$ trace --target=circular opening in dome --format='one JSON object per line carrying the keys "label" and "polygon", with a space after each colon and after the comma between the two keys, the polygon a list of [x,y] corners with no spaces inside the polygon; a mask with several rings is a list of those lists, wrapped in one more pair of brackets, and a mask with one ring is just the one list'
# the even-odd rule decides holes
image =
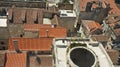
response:
{"label": "circular opening in dome", "polygon": [[93,66],[93,65],[95,62],[95,57],[89,50],[82,48],[77,48],[73,49],[70,53],[70,58],[74,64],[80,67],[89,67]]}

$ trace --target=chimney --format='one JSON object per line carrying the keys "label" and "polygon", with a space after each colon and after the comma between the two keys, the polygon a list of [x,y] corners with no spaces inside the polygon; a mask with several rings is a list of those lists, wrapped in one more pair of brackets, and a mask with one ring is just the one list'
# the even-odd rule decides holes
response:
{"label": "chimney", "polygon": [[13,44],[16,52],[18,53],[22,53],[21,52],[18,47],[18,40],[13,40]]}
{"label": "chimney", "polygon": [[65,40],[62,40],[62,43],[65,43]]}
{"label": "chimney", "polygon": [[58,26],[56,24],[52,24],[51,26],[52,28],[56,28]]}
{"label": "chimney", "polygon": [[41,64],[41,60],[40,57],[36,56],[36,61],[39,63],[37,64]]}
{"label": "chimney", "polygon": [[54,28],[58,27],[56,26],[58,25],[54,24]]}
{"label": "chimney", "polygon": [[48,35],[49,30],[46,30],[46,36],[49,37],[49,33]]}

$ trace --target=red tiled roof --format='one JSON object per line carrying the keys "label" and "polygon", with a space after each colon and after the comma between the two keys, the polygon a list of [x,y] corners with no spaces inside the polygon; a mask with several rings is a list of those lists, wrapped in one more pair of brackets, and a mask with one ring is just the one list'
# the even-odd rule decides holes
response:
{"label": "red tiled roof", "polygon": [[98,7],[98,4],[94,4],[93,3],[92,8],[94,8]]}
{"label": "red tiled roof", "polygon": [[22,12],[21,17],[22,20],[25,21],[26,15],[26,11],[27,10],[23,9],[20,11]]}
{"label": "red tiled roof", "polygon": [[40,28],[51,28],[51,25],[45,24],[24,24],[24,30],[28,30],[33,31],[31,30],[35,31],[35,30],[39,31]]}
{"label": "red tiled roof", "polygon": [[18,48],[21,50],[42,50],[40,51],[46,50],[44,51],[48,50],[47,51],[51,50],[51,46],[53,38],[10,38],[9,41],[9,48],[7,49],[11,50],[15,50],[13,42],[15,40],[19,41],[18,42]]}
{"label": "red tiled roof", "polygon": [[[51,25],[43,24],[25,24],[24,26],[24,30],[35,31],[39,31],[39,37],[48,37],[46,36],[51,37],[66,37],[67,35],[66,36],[67,31],[66,28],[61,27],[57,26],[54,28],[51,27]],[[48,32],[47,33],[47,31],[48,31]]]}
{"label": "red tiled roof", "polygon": [[88,22],[88,26],[91,31],[93,29],[96,28],[102,29],[101,25],[99,23],[95,22]]}
{"label": "red tiled roof", "polygon": [[38,16],[37,14],[38,18],[38,22],[39,24],[43,24],[43,9],[39,9],[41,10],[38,10]]}
{"label": "red tiled roof", "polygon": [[[13,9],[13,12],[14,16],[13,17],[14,23],[22,23],[21,17],[21,13],[22,13],[20,9],[16,8],[17,9]],[[18,16],[20,17],[17,17]]]}
{"label": "red tiled roof", "polygon": [[[115,13],[119,14],[120,12],[119,8],[117,7],[115,1],[113,0],[98,0],[102,3],[102,7],[105,8],[106,7],[105,3],[108,4],[110,4],[110,8],[112,8],[112,11],[111,9],[109,13],[111,13],[109,14]],[[86,6],[88,2],[96,1],[94,0],[80,0],[80,11],[85,11]],[[94,4],[93,3],[92,8],[96,8],[98,6]]]}
{"label": "red tiled roof", "polygon": [[0,54],[0,67],[4,67],[5,59],[5,54]]}
{"label": "red tiled roof", "polygon": [[116,29],[115,28],[114,32],[116,36],[120,36],[120,28]]}
{"label": "red tiled roof", "polygon": [[113,63],[113,64],[117,65],[118,64],[119,52],[119,51],[112,49],[108,49],[106,50],[111,59]]}
{"label": "red tiled roof", "polygon": [[[60,13],[56,10],[56,7],[51,8],[51,10],[50,9],[47,10],[47,9],[40,9],[40,8],[18,8],[18,7],[15,7],[15,8],[10,8],[8,9],[8,18],[10,20],[12,19],[13,20],[13,23],[23,23],[23,21],[25,21],[25,23],[30,23],[30,24],[34,24],[35,22],[39,24],[43,24],[43,15],[44,15],[44,13],[57,14]],[[12,18],[13,18],[13,19]]]}
{"label": "red tiled roof", "polygon": [[85,26],[87,30],[92,33],[93,32],[98,29],[101,29],[102,31],[102,28],[100,24],[94,21],[88,20],[83,20],[82,25],[83,23],[84,28]]}
{"label": "red tiled roof", "polygon": [[8,53],[7,55],[6,53],[6,58],[7,60],[5,66],[6,67],[26,67],[26,58],[27,60],[26,55],[25,53],[18,53],[20,54],[12,53]]}
{"label": "red tiled roof", "polygon": [[42,24],[43,22],[43,11],[45,10],[41,9],[39,9],[35,8],[37,9],[33,8],[9,8],[8,11],[8,19],[12,19],[13,16],[13,23],[23,23],[23,21],[26,21],[26,23],[32,23],[32,25],[35,21]]}
{"label": "red tiled roof", "polygon": [[53,67],[53,60],[52,56],[46,55],[37,55],[37,57],[39,57],[41,61],[40,64],[37,62],[35,57],[30,57],[30,67]]}
{"label": "red tiled roof", "polygon": [[27,9],[27,12],[26,17],[27,23],[34,23],[35,20],[36,22],[37,17],[38,19],[37,14],[37,9]]}
{"label": "red tiled roof", "polygon": [[39,32],[39,37],[66,37],[67,30],[64,28],[41,28]]}
{"label": "red tiled roof", "polygon": [[92,1],[94,0],[80,0],[80,4],[79,8],[80,6],[80,11],[85,11],[85,10],[87,3]]}
{"label": "red tiled roof", "polygon": [[[102,7],[105,8],[106,8],[105,2],[106,3],[104,0],[97,0],[99,1],[95,0],[80,0],[80,11],[85,11],[86,7],[88,2],[91,2],[92,3],[92,7],[90,8],[95,8],[99,6],[98,2],[101,2],[102,3]],[[93,3],[93,1],[95,2],[97,3]]]}
{"label": "red tiled roof", "polygon": [[104,23],[109,24],[114,24],[118,22],[119,22],[120,18],[120,15],[116,14],[112,14],[108,16],[108,18],[107,16],[105,20],[106,22]]}
{"label": "red tiled roof", "polygon": [[109,37],[105,35],[92,35],[91,38],[93,41],[106,42],[109,40]]}
{"label": "red tiled roof", "polygon": [[118,13],[119,15],[120,11],[116,4],[114,0],[100,0],[105,2],[109,4],[111,5],[109,6],[113,9],[108,13],[112,14],[110,13]]}

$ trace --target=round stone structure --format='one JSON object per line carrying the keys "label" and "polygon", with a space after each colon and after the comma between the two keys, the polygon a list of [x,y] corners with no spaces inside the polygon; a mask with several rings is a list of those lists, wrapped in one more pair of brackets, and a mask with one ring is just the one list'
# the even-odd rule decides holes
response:
{"label": "round stone structure", "polygon": [[71,67],[95,67],[97,61],[95,53],[93,51],[86,47],[82,47],[80,46],[78,47],[74,47],[69,50],[68,55],[68,63],[69,63]]}

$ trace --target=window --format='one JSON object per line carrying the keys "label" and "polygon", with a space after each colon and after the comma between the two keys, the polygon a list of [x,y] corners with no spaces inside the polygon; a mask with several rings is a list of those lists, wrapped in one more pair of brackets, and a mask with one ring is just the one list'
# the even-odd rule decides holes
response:
{"label": "window", "polygon": [[6,48],[4,47],[1,48],[4,50],[6,50]]}
{"label": "window", "polygon": [[0,9],[0,16],[6,16],[6,12],[7,13],[5,8],[1,8],[3,9]]}
{"label": "window", "polygon": [[2,41],[0,43],[2,45],[6,44]]}
{"label": "window", "polygon": [[38,24],[38,20],[35,20],[34,23],[37,24]]}
{"label": "window", "polygon": [[11,19],[8,20],[10,21],[8,22],[13,23],[13,20]]}
{"label": "window", "polygon": [[67,16],[67,14],[60,14],[63,16]]}
{"label": "window", "polygon": [[23,23],[26,23],[26,20],[22,20]]}
{"label": "window", "polygon": [[67,11],[67,13],[73,13],[73,11]]}
{"label": "window", "polygon": [[64,45],[57,45],[58,48],[66,48],[68,46]]}
{"label": "window", "polygon": [[6,50],[8,48],[4,47],[0,47],[0,50]]}
{"label": "window", "polygon": [[20,34],[20,37],[23,37],[23,34]]}

